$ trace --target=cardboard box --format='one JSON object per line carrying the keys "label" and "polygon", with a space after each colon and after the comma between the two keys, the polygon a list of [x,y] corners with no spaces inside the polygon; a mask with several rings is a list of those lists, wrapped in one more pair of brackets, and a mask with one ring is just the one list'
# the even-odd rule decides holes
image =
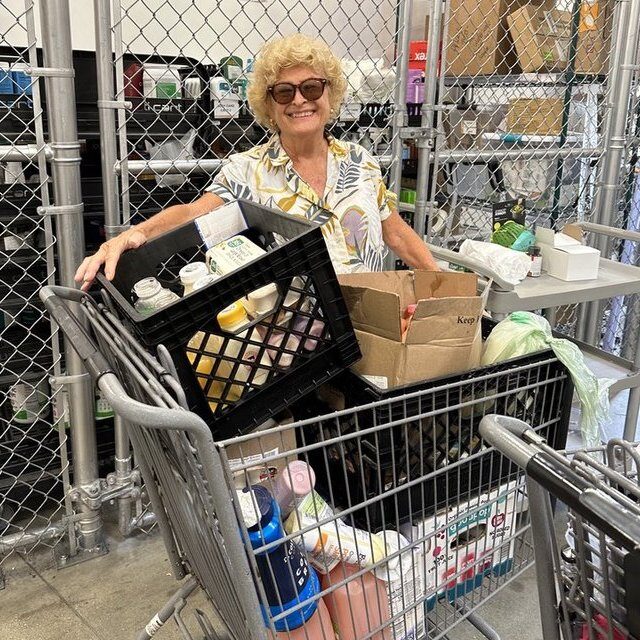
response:
{"label": "cardboard box", "polygon": [[469,149],[477,146],[481,146],[482,134],[495,131],[497,124],[494,120],[493,113],[486,111],[476,111],[472,109],[452,109],[444,112],[443,117],[443,127],[446,137],[447,148],[452,149]]}
{"label": "cardboard box", "polygon": [[[340,275],[339,279],[363,355],[354,368],[360,374],[379,377],[389,388],[408,383],[464,371],[478,366],[482,344],[480,321],[483,311],[483,302],[477,293],[477,278],[476,274],[420,271],[399,271],[393,272],[348,274]],[[417,308],[405,334],[402,330],[401,317],[408,304],[417,304]]]}
{"label": "cardboard box", "polygon": [[[571,11],[563,11],[530,4],[522,7],[511,13],[508,17],[509,32],[517,53],[519,65],[524,73],[533,72],[560,72],[568,67],[573,18]],[[581,7],[574,66],[576,72],[583,74],[601,74],[606,72],[608,60],[608,47],[607,22],[610,16],[605,7],[599,8],[602,3],[588,4],[584,2]]]}
{"label": "cardboard box", "polygon": [[441,595],[448,591],[453,595],[460,595],[480,586],[484,577],[490,573],[502,575],[511,569],[515,553],[515,540],[504,543],[517,532],[518,516],[527,509],[526,497],[523,482],[512,482],[444,510],[421,522],[403,526],[400,532],[414,540],[425,538],[428,551],[425,555],[425,594]]}
{"label": "cardboard box", "polygon": [[511,100],[508,106],[506,122],[509,133],[514,133],[530,135],[552,135],[556,136],[561,133],[563,104],[562,98],[519,98]]}
{"label": "cardboard box", "polygon": [[[293,424],[293,418],[289,417],[278,422],[270,420],[259,427],[256,431],[265,434],[256,436],[241,443],[229,445],[225,448],[229,466],[233,473],[237,489],[250,484],[273,483],[289,462],[295,460],[298,456],[292,455],[275,459],[275,457],[296,449],[296,442],[295,429],[289,429],[274,433],[271,428],[278,425]],[[251,464],[250,468],[233,471],[244,464]]]}
{"label": "cardboard box", "polygon": [[549,275],[567,281],[579,281],[597,279],[600,257],[600,251],[582,244],[581,230],[573,225],[568,225],[563,229],[563,233],[556,233],[550,229],[540,227],[536,228],[536,241],[540,247],[543,260],[542,267]]}
{"label": "cardboard box", "polygon": [[[448,28],[448,42],[446,56],[446,76],[465,76],[520,73],[517,56],[510,37],[507,16],[524,4],[526,0],[451,0]],[[542,0],[532,4],[542,4],[547,0]]]}

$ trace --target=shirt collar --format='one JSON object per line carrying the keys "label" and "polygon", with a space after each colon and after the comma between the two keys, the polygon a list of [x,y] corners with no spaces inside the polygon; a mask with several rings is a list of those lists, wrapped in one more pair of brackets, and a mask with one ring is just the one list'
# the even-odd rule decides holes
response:
{"label": "shirt collar", "polygon": [[[275,132],[267,143],[263,158],[267,161],[274,167],[285,166],[290,160],[290,159],[280,141],[279,135]],[[342,158],[347,157],[349,151],[348,144],[339,140],[326,131],[325,136],[329,144],[329,151],[337,158]]]}

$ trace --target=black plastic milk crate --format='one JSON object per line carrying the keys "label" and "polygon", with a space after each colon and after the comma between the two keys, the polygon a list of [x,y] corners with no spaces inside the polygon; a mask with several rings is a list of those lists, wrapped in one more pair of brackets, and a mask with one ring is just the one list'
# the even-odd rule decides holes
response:
{"label": "black plastic milk crate", "polygon": [[[517,476],[519,471],[496,451],[485,446],[479,434],[479,422],[484,415],[492,413],[504,414],[524,420],[541,433],[554,448],[563,448],[566,442],[573,390],[570,374],[550,349],[461,373],[383,390],[351,370],[345,371],[329,383],[334,401],[338,392],[344,399],[345,408],[355,409],[380,401],[389,401],[371,408],[361,408],[339,420],[335,418],[321,422],[305,433],[306,444],[340,438],[333,446],[313,450],[308,460],[315,470],[318,490],[329,495],[329,488],[349,506],[373,499],[372,503],[354,513],[355,524],[376,530],[395,525],[398,517],[403,522],[432,515],[445,504],[479,490],[487,491]],[[485,318],[482,329],[485,338],[495,324]],[[382,428],[362,435],[356,433],[376,427]]]}
{"label": "black plastic milk crate", "polygon": [[[360,353],[348,312],[319,225],[246,201],[238,201],[246,229],[241,233],[267,250],[266,254],[214,282],[147,316],[138,313],[131,300],[132,286],[142,278],[156,276],[164,285],[182,293],[175,276],[180,265],[192,260],[205,260],[206,247],[198,230],[198,219],[122,255],[112,283],[99,274],[99,281],[142,343],[149,349],[163,343],[171,354],[191,408],[210,425],[216,437],[227,437],[252,430],[356,361]],[[245,335],[222,332],[217,320],[218,313],[253,291],[274,282],[279,291],[276,306],[268,313],[252,318]],[[220,210],[208,215],[211,222],[224,213]]]}

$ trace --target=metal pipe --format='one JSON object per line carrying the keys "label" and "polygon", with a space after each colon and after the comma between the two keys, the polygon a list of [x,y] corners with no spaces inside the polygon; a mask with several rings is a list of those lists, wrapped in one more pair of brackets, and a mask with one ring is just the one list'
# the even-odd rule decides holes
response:
{"label": "metal pipe", "polygon": [[[640,0],[630,0],[619,4],[619,25],[618,40],[621,46],[618,50],[620,57],[609,94],[608,104],[611,108],[607,122],[606,135],[606,144],[599,188],[596,192],[593,209],[597,222],[609,226],[615,221],[614,214],[618,207],[617,198],[620,185],[620,174],[625,152],[630,98],[633,82],[638,44],[639,30],[637,26],[640,20]],[[584,341],[595,345],[600,339],[603,303],[594,302],[589,304],[586,313],[587,318],[596,318],[596,322],[585,322],[584,330],[585,334]],[[606,236],[599,236],[597,246],[606,258],[611,243]]]}
{"label": "metal pipe", "polygon": [[[398,3],[397,23],[400,36],[397,43],[396,68],[399,80],[396,84],[394,99],[394,111],[392,121],[392,137],[389,178],[389,189],[399,196],[401,188],[403,153],[403,142],[400,132],[405,125],[406,115],[406,96],[408,57],[410,34],[408,26],[412,8],[412,0],[404,0]],[[394,270],[396,255],[390,249],[384,259],[383,269],[388,270]]]}
{"label": "metal pipe", "polygon": [[[47,91],[47,106],[51,147],[54,151],[52,166],[54,201],[57,206],[81,205],[80,148],[77,132],[74,79],[69,73],[59,76],[47,76],[45,80]],[[66,372],[71,376],[83,376],[77,383],[70,385],[69,389],[74,485],[79,486],[95,486],[99,478],[95,429],[92,385],[81,360],[70,343],[65,339]],[[44,63],[48,67],[66,70],[73,68],[69,7],[68,0],[50,0],[40,4]],[[54,217],[56,221],[60,280],[63,285],[74,286],[74,273],[83,256],[85,247],[82,209],[77,207]],[[102,522],[100,512],[83,503],[78,505],[81,516],[78,522],[79,542],[81,549],[94,549],[102,544]]]}
{"label": "metal pipe", "polygon": [[[105,107],[98,109],[101,150],[101,160],[106,239],[113,238],[115,229],[120,225],[120,218],[118,194],[118,178],[113,169],[117,161],[117,148],[115,114],[115,109]],[[94,0],[97,87],[98,95],[98,102],[104,104],[115,101],[114,76],[112,61],[113,56],[111,34],[111,0]]]}
{"label": "metal pipe", "polygon": [[[524,149],[470,150],[448,150],[444,149],[439,152],[439,160],[446,162],[454,162],[485,163],[492,160],[541,159],[549,158],[549,149],[537,148],[532,149]],[[598,147],[589,148],[575,147],[567,147],[559,149],[554,149],[554,158],[576,158],[580,159],[589,158],[599,158],[603,153],[603,149]]]}
{"label": "metal pipe", "polygon": [[[152,173],[160,175],[183,174],[193,174],[210,173],[219,169],[222,164],[222,160],[218,159],[196,159],[192,160],[127,160],[126,166],[127,170],[130,175],[138,175],[144,173]],[[116,161],[113,166],[115,173],[119,175],[122,173],[122,161]]]}
{"label": "metal pipe", "polygon": [[414,222],[414,228],[421,238],[431,239],[432,214],[427,217],[427,212],[429,200],[429,173],[431,161],[431,152],[435,138],[436,124],[434,120],[436,116],[435,102],[437,93],[437,85],[440,73],[437,73],[440,50],[439,46],[442,18],[443,5],[441,1],[437,0],[433,3],[429,21],[428,47],[425,71],[425,93],[421,111],[421,124],[426,130],[427,136],[418,142],[418,157]]}
{"label": "metal pipe", "polygon": [[[123,483],[131,477],[132,464],[130,443],[128,437],[126,423],[120,416],[116,415],[114,419],[115,463],[115,469],[116,483]],[[131,531],[131,513],[132,501],[129,495],[118,497],[118,517],[120,533],[124,536],[128,535]]]}
{"label": "metal pipe", "polygon": [[399,81],[396,85],[394,100],[394,111],[392,123],[392,157],[396,162],[391,166],[389,185],[389,189],[399,194],[402,174],[402,150],[403,146],[400,131],[405,125],[406,110],[405,97],[406,96],[408,56],[410,32],[407,27],[408,23],[407,16],[411,17],[412,0],[403,0],[399,4],[397,25],[401,31],[398,46],[396,60],[396,67],[399,77]]}
{"label": "metal pipe", "polygon": [[10,146],[6,145],[0,145],[0,162],[27,162],[36,160],[42,153],[47,161],[53,160],[53,151],[48,144],[43,145],[42,147],[36,144],[23,144]]}
{"label": "metal pipe", "polygon": [[36,545],[43,541],[48,540],[64,535],[67,528],[63,523],[53,523],[44,527],[29,529],[29,532],[19,532],[0,537],[0,556],[5,555],[18,548]]}

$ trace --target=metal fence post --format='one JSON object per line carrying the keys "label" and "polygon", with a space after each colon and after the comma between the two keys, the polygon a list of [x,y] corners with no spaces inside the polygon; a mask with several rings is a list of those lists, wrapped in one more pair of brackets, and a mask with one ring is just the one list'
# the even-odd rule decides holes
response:
{"label": "metal fence post", "polygon": [[[96,59],[99,124],[101,143],[101,161],[105,218],[105,231],[107,239],[112,238],[120,232],[119,185],[115,167],[117,160],[117,147],[115,113],[119,103],[115,102],[112,35],[111,12],[111,0],[94,0],[95,31],[96,41]],[[126,423],[120,416],[114,416],[115,470],[116,483],[122,485],[131,479],[132,463],[131,452]],[[119,528],[122,535],[129,535],[131,527],[131,497],[122,495],[118,500],[119,520]]]}
{"label": "metal fence post", "polygon": [[[60,283],[73,287],[73,275],[84,254],[84,237],[80,171],[80,146],[78,138],[69,8],[68,0],[48,0],[40,4],[44,61],[45,68],[35,71],[45,77],[50,140],[54,156],[52,163],[54,205],[49,211],[56,219],[59,255]],[[98,467],[93,402],[93,390],[91,381],[73,347],[65,339],[65,357],[67,374],[75,380],[69,387],[74,488],[80,517],[78,521],[79,551],[97,552],[104,549],[99,497]]]}

